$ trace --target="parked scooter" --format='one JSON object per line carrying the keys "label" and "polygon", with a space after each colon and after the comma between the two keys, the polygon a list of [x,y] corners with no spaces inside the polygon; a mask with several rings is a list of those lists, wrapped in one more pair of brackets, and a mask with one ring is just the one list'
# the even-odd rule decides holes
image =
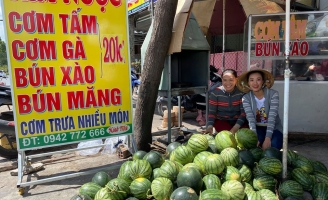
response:
{"label": "parked scooter", "polygon": [[[185,112],[197,112],[197,103],[205,103],[205,95],[201,94],[198,94],[194,95],[184,95],[179,98],[181,98],[180,102],[183,107]],[[210,91],[222,85],[222,81],[221,76],[217,73],[218,71],[215,67],[211,65],[210,68],[210,76],[211,86],[209,90]],[[162,116],[164,115],[164,111],[168,109],[167,108],[168,98],[163,96],[158,96],[157,99],[157,107],[156,107],[158,114]],[[171,106],[178,106],[178,97],[174,96],[171,99]]]}
{"label": "parked scooter", "polygon": [[139,77],[140,79],[139,75],[134,68],[131,68],[131,77],[132,93],[133,97],[137,97],[139,89],[139,87],[141,83]]}

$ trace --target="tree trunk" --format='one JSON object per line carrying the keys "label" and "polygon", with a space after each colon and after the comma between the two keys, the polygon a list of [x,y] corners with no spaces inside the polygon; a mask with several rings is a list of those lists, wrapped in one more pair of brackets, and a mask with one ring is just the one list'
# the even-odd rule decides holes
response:
{"label": "tree trunk", "polygon": [[161,75],[164,67],[164,62],[167,54],[171,39],[174,18],[176,11],[178,0],[161,0],[156,2],[156,7],[154,15],[153,28],[151,38],[148,47],[146,51],[143,69],[141,79],[141,86],[140,86],[134,119],[134,134],[136,141],[138,150],[150,151],[149,143],[152,143],[152,136],[151,132],[153,117],[159,85],[161,79]]}

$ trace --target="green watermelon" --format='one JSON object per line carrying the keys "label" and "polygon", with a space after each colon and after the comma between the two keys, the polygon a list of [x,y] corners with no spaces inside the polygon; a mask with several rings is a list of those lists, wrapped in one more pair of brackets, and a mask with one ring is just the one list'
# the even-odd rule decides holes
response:
{"label": "green watermelon", "polygon": [[214,141],[215,139],[212,135],[208,134],[204,134],[204,135],[210,143],[211,139],[212,140]]}
{"label": "green watermelon", "polygon": [[263,150],[261,148],[257,147],[257,148],[250,149],[250,151],[253,156],[255,162],[258,162],[262,157]]}
{"label": "green watermelon", "polygon": [[152,170],[151,166],[149,162],[145,160],[133,160],[130,166],[130,175],[133,180],[137,178],[150,178],[152,174]]}
{"label": "green watermelon", "polygon": [[151,151],[149,152],[145,155],[143,159],[148,161],[150,164],[152,168],[153,169],[158,168],[163,164],[164,160],[163,156],[158,152],[156,151]]}
{"label": "green watermelon", "polygon": [[266,189],[260,189],[262,190],[258,191],[259,195],[260,193],[261,199],[266,200],[277,200],[278,198],[275,194],[275,193],[270,190]]}
{"label": "green watermelon", "polygon": [[140,160],[144,158],[143,157],[147,154],[147,152],[140,150],[136,152],[135,152],[132,157],[134,161],[135,160],[139,160],[138,159]]}
{"label": "green watermelon", "polygon": [[202,175],[202,170],[201,169],[197,164],[193,163],[189,163],[185,165],[184,165],[181,170],[183,170],[187,168],[194,168],[197,169]]}
{"label": "green watermelon", "polygon": [[222,191],[218,189],[209,189],[202,191],[199,199],[200,200],[223,200],[230,199],[230,197],[228,196]]}
{"label": "green watermelon", "polygon": [[276,148],[272,147],[268,147],[270,148],[266,148],[264,151],[263,149],[262,158],[265,157],[272,157],[277,159],[281,161],[282,161],[282,152]]}
{"label": "green watermelon", "polygon": [[240,165],[238,169],[239,169],[239,171],[241,178],[240,180],[243,182],[247,182],[251,181],[252,177],[252,172],[250,168],[248,166],[244,165]]}
{"label": "green watermelon", "polygon": [[297,158],[293,160],[292,164],[293,168],[301,168],[309,174],[311,174],[313,171],[313,167],[311,161],[305,157],[301,155],[299,155],[296,157]]}
{"label": "green watermelon", "polygon": [[221,189],[221,182],[217,175],[211,174],[207,174],[209,175],[204,176],[202,180],[203,180],[204,186],[203,184],[204,188],[205,189]]}
{"label": "green watermelon", "polygon": [[324,183],[317,183],[315,184],[314,185],[312,191],[312,197],[316,200],[324,200],[328,199],[328,184]]}
{"label": "green watermelon", "polygon": [[228,148],[223,149],[220,154],[222,156],[225,166],[234,166],[234,167],[238,165],[239,163],[239,158],[238,151],[235,149],[230,147],[226,147]]}
{"label": "green watermelon", "polygon": [[302,185],[303,189],[303,190],[307,191],[311,191],[312,188],[314,183],[313,182],[313,181],[309,174],[301,168],[295,168],[297,169],[293,169],[292,174],[292,178],[296,181],[301,185]]}
{"label": "green watermelon", "polygon": [[89,182],[84,184],[80,187],[79,192],[79,194],[86,195],[92,198],[93,199],[98,191],[102,188],[102,187],[97,184],[92,182]]}
{"label": "green watermelon", "polygon": [[200,172],[197,169],[193,168],[186,168],[178,173],[177,179],[177,183],[178,187],[187,186],[192,188],[197,192],[195,193],[199,193],[202,188],[203,184],[202,176]]}
{"label": "green watermelon", "polygon": [[74,196],[69,199],[71,200],[92,200],[92,198],[90,196],[81,194],[78,194],[74,195]]}
{"label": "green watermelon", "polygon": [[263,171],[258,165],[256,162],[255,166],[252,171],[253,172],[253,176],[256,177],[264,175],[269,175]]}
{"label": "green watermelon", "polygon": [[180,187],[174,190],[170,197],[170,200],[199,200],[199,198],[195,191],[190,187],[184,186],[182,187]]}
{"label": "green watermelon", "polygon": [[131,167],[130,167],[132,163],[132,161],[126,161],[121,165],[118,176],[116,177],[121,178],[125,180],[130,184],[132,181],[130,170]]}
{"label": "green watermelon", "polygon": [[170,197],[173,191],[173,185],[172,181],[166,178],[161,177],[153,180],[151,184],[151,189],[152,195],[156,198],[154,199],[161,200],[169,200]]}
{"label": "green watermelon", "polygon": [[134,180],[133,180],[131,184],[130,183],[130,188],[131,194],[135,197],[139,199],[145,199],[150,195],[151,191],[151,183],[148,179],[144,178],[138,178]]}
{"label": "green watermelon", "polygon": [[119,178],[114,178],[107,183],[105,187],[110,189],[111,191],[115,191],[122,195],[122,198],[125,199],[130,193],[129,184],[126,180]]}
{"label": "green watermelon", "polygon": [[207,150],[209,144],[207,139],[206,136],[205,136],[201,134],[193,134],[189,139],[187,145],[187,147],[189,147],[195,155],[199,153],[200,152]]}
{"label": "green watermelon", "polygon": [[311,161],[311,163],[313,167],[314,172],[320,172],[327,173],[327,169],[326,167],[322,162],[318,161]]}
{"label": "green watermelon", "polygon": [[205,151],[203,152],[201,152],[196,155],[193,161],[196,164],[201,168],[203,175],[205,172],[204,165],[205,161],[209,155],[213,155],[213,153]]}
{"label": "green watermelon", "polygon": [[251,152],[250,151],[245,149],[246,150],[241,150],[238,152],[239,158],[239,164],[244,164],[251,168],[255,167],[254,166],[254,163],[255,161],[253,156]]}
{"label": "green watermelon", "polygon": [[241,176],[239,170],[236,168],[232,166],[227,166],[225,169],[223,176],[223,179],[226,180],[235,180],[239,181],[241,180]]}
{"label": "green watermelon", "polygon": [[167,146],[165,155],[168,159],[169,157],[171,152],[177,148],[177,147],[181,146],[181,143],[177,142],[172,142],[174,143],[171,143]]}
{"label": "green watermelon", "polygon": [[269,175],[264,175],[256,177],[253,180],[253,185],[254,189],[260,191],[258,190],[267,189],[273,191],[275,190],[275,187],[277,182],[275,178]]}
{"label": "green watermelon", "polygon": [[111,179],[111,177],[105,172],[101,171],[99,172],[98,172],[93,176],[92,181],[93,182],[101,186],[102,187],[104,187]]}
{"label": "green watermelon", "polygon": [[275,158],[269,157],[263,157],[259,162],[259,167],[266,173],[270,175],[276,175],[280,173],[281,173],[282,169],[282,165],[281,161]]}
{"label": "green watermelon", "polygon": [[292,164],[297,157],[297,153],[293,152],[295,151],[289,150],[288,149],[287,156],[287,164],[290,166],[292,166]]}
{"label": "green watermelon", "polygon": [[209,145],[206,151],[213,153],[218,153],[218,150],[215,144],[215,140],[210,140],[209,143]]}
{"label": "green watermelon", "polygon": [[224,162],[220,154],[215,154],[208,156],[206,160],[205,159],[204,168],[205,174],[212,174],[219,175],[224,170],[225,166]]}
{"label": "green watermelon", "polygon": [[315,182],[319,182],[320,184],[320,182],[328,184],[328,173],[322,172],[314,172]]}
{"label": "green watermelon", "polygon": [[254,191],[254,189],[251,184],[250,184],[246,182],[243,182],[245,183],[241,183],[243,184],[245,189],[244,190],[246,194],[252,191]]}
{"label": "green watermelon", "polygon": [[257,134],[253,131],[247,128],[240,128],[235,134],[235,138],[237,142],[237,146],[241,148],[244,148],[249,149],[256,148],[257,146],[258,141]]}
{"label": "green watermelon", "polygon": [[115,200],[124,200],[126,198],[127,194],[126,194],[122,191],[118,191],[112,190],[107,187],[103,187],[105,188],[101,188],[96,194],[94,200],[112,199]]}
{"label": "green watermelon", "polygon": [[165,161],[160,168],[159,175],[159,177],[164,177],[169,179],[173,182],[175,182],[178,174],[179,173],[179,169],[178,164],[172,161],[166,160]]}
{"label": "green watermelon", "polygon": [[303,197],[299,197],[291,196],[284,199],[285,200],[303,200]]}
{"label": "green watermelon", "polygon": [[180,146],[173,150],[170,155],[170,159],[171,161],[175,161],[181,163],[183,165],[187,164],[192,162],[195,156],[191,149],[185,146]]}
{"label": "green watermelon", "polygon": [[160,177],[160,168],[155,168],[152,172],[152,179],[156,179],[156,178]]}
{"label": "green watermelon", "polygon": [[215,137],[215,142],[216,146],[220,153],[223,149],[224,149],[228,147],[237,148],[237,142],[233,135],[230,131],[220,131]]}
{"label": "green watermelon", "polygon": [[244,188],[242,184],[238,181],[234,180],[229,180],[225,182],[224,182],[221,187],[221,192],[222,190],[224,194],[230,197],[230,199],[235,200],[243,200],[245,195]]}
{"label": "green watermelon", "polygon": [[280,194],[283,198],[286,198],[290,196],[295,196],[302,197],[303,195],[303,189],[301,185],[297,182],[293,180],[287,180],[280,185],[278,190]]}
{"label": "green watermelon", "polygon": [[262,200],[260,193],[255,191],[249,191],[247,192],[245,191],[247,198],[247,200]]}

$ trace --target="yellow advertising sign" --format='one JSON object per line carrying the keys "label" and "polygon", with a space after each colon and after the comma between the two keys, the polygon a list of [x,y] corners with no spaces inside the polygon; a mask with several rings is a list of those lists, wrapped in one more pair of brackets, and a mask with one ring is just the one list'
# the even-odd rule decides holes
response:
{"label": "yellow advertising sign", "polygon": [[126,1],[120,0],[4,0],[2,5],[7,37],[8,54],[12,86],[16,133],[18,148],[22,150],[60,145],[95,139],[128,134],[132,134],[132,113],[128,34]]}
{"label": "yellow advertising sign", "polygon": [[[135,13],[148,7],[149,4],[151,0],[128,0],[128,13],[129,15]],[[153,0],[155,2],[156,0],[155,1]]]}

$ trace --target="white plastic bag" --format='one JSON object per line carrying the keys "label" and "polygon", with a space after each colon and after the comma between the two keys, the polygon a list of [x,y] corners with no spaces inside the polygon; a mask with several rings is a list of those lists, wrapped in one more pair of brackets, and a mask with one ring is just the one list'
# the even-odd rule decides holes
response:
{"label": "white plastic bag", "polygon": [[118,137],[115,137],[107,138],[104,143],[105,145],[106,143],[106,145],[102,151],[101,153],[104,154],[113,154],[115,153],[117,148],[119,145],[120,144],[124,144],[126,139],[126,136],[122,136]]}
{"label": "white plastic bag", "polygon": [[[79,143],[77,148],[79,149],[80,148],[95,146],[98,146],[103,144],[102,139],[98,139],[100,140],[95,140],[91,141],[81,142]],[[97,154],[102,147],[101,145],[100,147],[99,147],[88,149],[78,151],[77,153],[82,156],[94,155]]]}

